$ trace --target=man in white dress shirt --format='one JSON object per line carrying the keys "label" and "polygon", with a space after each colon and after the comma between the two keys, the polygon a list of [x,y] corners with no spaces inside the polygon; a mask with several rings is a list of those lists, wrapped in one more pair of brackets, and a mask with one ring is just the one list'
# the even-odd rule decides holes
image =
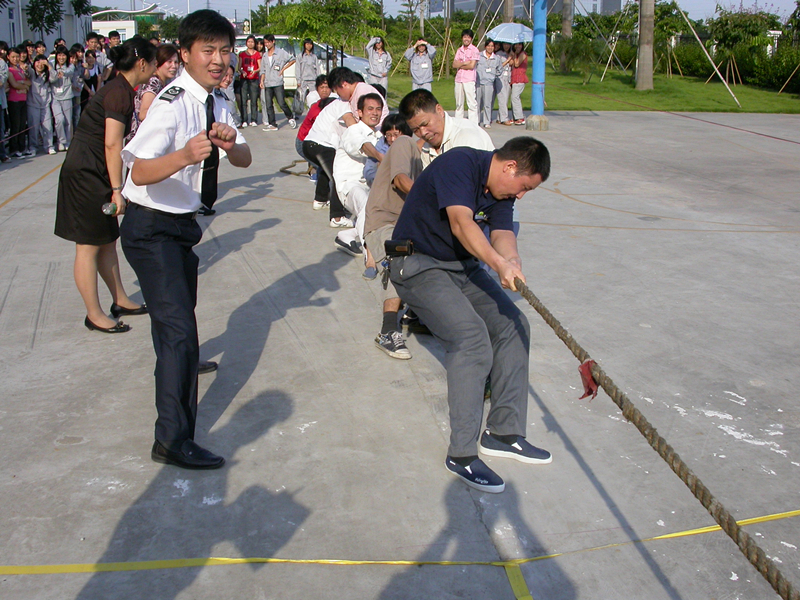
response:
{"label": "man in white dress shirt", "polygon": [[233,166],[246,167],[251,163],[250,149],[236,127],[224,98],[213,93],[227,72],[236,34],[230,22],[214,10],[199,10],[187,16],[181,23],[179,37],[184,72],[157,96],[135,137],[123,150],[123,159],[131,169],[122,194],[130,201],[121,228],[122,247],[126,257],[138,277],[151,319],[153,340],[156,356],[156,406],[158,414],[151,457],[154,461],[189,469],[213,469],[223,466],[224,459],[194,443],[197,406],[197,384],[199,345],[194,309],[196,304],[198,259],[192,249],[200,240],[202,231],[195,219],[202,205],[210,209],[217,195],[216,180],[220,148]]}

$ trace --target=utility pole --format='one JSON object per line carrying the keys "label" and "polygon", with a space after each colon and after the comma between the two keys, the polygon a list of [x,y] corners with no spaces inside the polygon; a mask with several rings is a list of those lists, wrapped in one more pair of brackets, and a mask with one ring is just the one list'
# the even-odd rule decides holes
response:
{"label": "utility pole", "polygon": [[514,14],[514,0],[505,0],[504,5],[503,22],[508,23],[513,22]]}
{"label": "utility pole", "polygon": [[654,33],[654,0],[640,0],[639,32],[638,51],[638,63],[636,73],[636,84],[635,89],[641,91],[653,89],[653,55]]}
{"label": "utility pole", "polygon": [[547,14],[547,0],[531,0],[531,12],[533,20],[532,77],[532,90],[531,113],[526,122],[526,130],[545,131],[549,129],[548,117],[544,115],[545,73],[546,45],[547,32],[546,28]]}
{"label": "utility pole", "polygon": [[422,0],[420,3],[420,36],[423,40],[425,37],[425,18],[426,4],[426,0]]}

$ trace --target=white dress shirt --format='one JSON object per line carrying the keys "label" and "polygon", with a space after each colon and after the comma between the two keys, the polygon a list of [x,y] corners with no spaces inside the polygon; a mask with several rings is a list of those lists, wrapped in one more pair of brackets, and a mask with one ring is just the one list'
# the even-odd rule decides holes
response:
{"label": "white dress shirt", "polygon": [[[184,71],[160,92],[153,101],[146,118],[139,127],[134,137],[122,150],[123,161],[130,169],[135,159],[150,159],[160,157],[184,148],[187,142],[206,128],[206,114],[205,103],[209,93],[194,80],[188,72]],[[202,162],[182,169],[163,181],[154,184],[139,186],[133,183],[129,173],[121,194],[130,201],[151,208],[172,213],[184,213],[198,211],[201,206],[200,194]],[[216,122],[225,123],[236,129],[235,122],[223,97],[215,94],[214,113]],[[243,144],[246,140],[237,129],[236,144]]]}

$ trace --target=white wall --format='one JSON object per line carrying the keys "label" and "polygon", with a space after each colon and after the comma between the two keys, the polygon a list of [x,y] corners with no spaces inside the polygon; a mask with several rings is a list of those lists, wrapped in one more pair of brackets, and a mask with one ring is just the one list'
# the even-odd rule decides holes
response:
{"label": "white wall", "polygon": [[[39,32],[31,31],[28,26],[26,10],[30,0],[13,0],[8,7],[0,9],[0,39],[12,46],[20,44],[24,39],[39,40]],[[55,39],[61,37],[65,38],[69,47],[74,43],[83,43],[86,32],[91,30],[91,16],[75,17],[70,0],[62,0],[64,9],[64,16],[62,21],[55,31],[45,36],[44,41],[48,48],[52,48]]]}

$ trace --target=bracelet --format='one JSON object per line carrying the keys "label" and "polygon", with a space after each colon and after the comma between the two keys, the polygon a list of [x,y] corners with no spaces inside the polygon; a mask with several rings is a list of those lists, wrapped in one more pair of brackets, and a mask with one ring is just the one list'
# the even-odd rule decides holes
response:
{"label": "bracelet", "polygon": [[112,187],[112,191],[120,191],[123,189],[124,185],[122,185],[118,186]]}

